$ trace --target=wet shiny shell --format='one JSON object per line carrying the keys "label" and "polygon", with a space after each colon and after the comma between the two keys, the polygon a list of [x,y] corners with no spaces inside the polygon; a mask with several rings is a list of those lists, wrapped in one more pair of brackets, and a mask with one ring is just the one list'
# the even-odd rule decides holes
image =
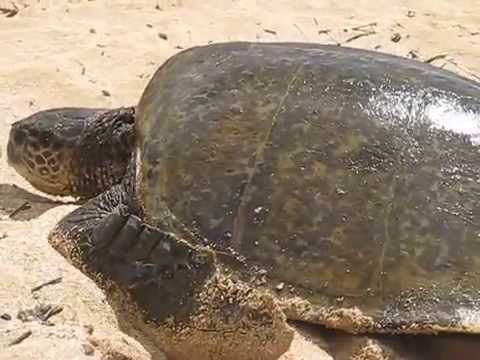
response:
{"label": "wet shiny shell", "polygon": [[315,44],[267,44],[229,43],[194,48],[174,56],[159,69],[145,90],[138,108],[139,157],[141,161],[138,191],[149,221],[158,225],[171,215],[221,253],[235,253],[244,257],[247,267],[232,268],[248,280],[253,273],[258,281],[284,297],[295,295],[310,302],[313,309],[357,308],[374,323],[372,330],[395,331],[413,327],[453,331],[480,332],[480,84],[422,63],[373,52]]}

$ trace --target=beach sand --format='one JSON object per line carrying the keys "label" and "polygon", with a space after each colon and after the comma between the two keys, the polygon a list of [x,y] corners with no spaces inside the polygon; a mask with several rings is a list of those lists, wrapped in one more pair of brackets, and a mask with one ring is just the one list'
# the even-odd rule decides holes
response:
{"label": "beach sand", "polygon": [[[76,206],[57,202],[35,190],[7,165],[5,150],[10,124],[41,109],[63,106],[110,107],[135,104],[152,74],[165,59],[184,48],[211,42],[237,40],[318,42],[378,50],[430,62],[478,80],[480,75],[480,1],[464,0],[395,0],[355,0],[333,1],[298,0],[256,1],[250,0],[104,1],[0,1],[0,275],[0,315],[13,320],[0,320],[0,359],[162,359],[159,352],[148,352],[136,341],[120,332],[114,315],[101,292],[91,281],[71,266],[47,244],[46,236],[55,223]],[[321,345],[298,333],[284,359],[329,359]],[[50,318],[52,326],[17,318],[18,311],[36,308],[42,312],[41,306],[61,307],[62,311]],[[54,279],[61,280],[32,292],[32,288]]]}

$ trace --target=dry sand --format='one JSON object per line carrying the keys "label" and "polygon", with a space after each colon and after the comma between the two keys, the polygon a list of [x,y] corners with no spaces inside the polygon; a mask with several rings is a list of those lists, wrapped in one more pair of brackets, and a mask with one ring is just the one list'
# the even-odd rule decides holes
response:
{"label": "dry sand", "polygon": [[[0,153],[0,314],[9,314],[13,320],[0,320],[0,359],[160,359],[161,355],[147,352],[134,340],[119,332],[115,319],[102,294],[89,279],[83,276],[47,245],[46,235],[56,221],[76,206],[55,203],[35,190],[7,166],[5,149],[10,123],[41,109],[60,106],[99,106],[110,107],[135,104],[153,71],[168,57],[184,48],[213,41],[240,40],[279,41],[303,41],[327,43],[340,43],[350,46],[379,50],[405,56],[417,56],[421,60],[433,59],[433,63],[479,80],[480,72],[480,1],[476,0],[376,0],[345,0],[341,1],[299,0],[256,1],[250,0],[77,1],[0,1]],[[316,344],[298,335],[285,359],[322,359],[328,357]],[[63,311],[49,318],[53,326],[15,318],[20,309],[31,309],[42,304],[63,307]],[[31,288],[58,277],[62,280],[32,293]],[[8,344],[25,334],[29,336],[15,346]],[[14,216],[9,216],[14,210],[21,208]],[[365,25],[360,31],[352,28]]]}

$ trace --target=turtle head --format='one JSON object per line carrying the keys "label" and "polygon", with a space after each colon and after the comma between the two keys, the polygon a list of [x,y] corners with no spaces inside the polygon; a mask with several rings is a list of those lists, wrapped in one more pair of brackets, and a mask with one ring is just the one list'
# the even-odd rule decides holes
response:
{"label": "turtle head", "polygon": [[133,148],[134,138],[133,132],[134,108],[122,108],[113,110],[74,108],[62,108],[41,111],[14,123],[11,128],[7,148],[8,163],[35,188],[50,195],[71,196],[79,198],[90,198],[107,189],[122,179]]}
{"label": "turtle head", "polygon": [[70,185],[69,163],[72,156],[72,150],[75,146],[76,141],[87,125],[86,114],[76,109],[52,109],[41,111],[14,123],[11,128],[7,148],[8,163],[22,176],[36,188],[46,193],[57,195],[69,195]]}

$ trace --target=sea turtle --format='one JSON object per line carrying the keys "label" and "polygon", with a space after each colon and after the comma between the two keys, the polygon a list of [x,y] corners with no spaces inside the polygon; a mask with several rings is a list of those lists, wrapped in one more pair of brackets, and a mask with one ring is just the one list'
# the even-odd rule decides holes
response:
{"label": "sea turtle", "polygon": [[[372,51],[308,43],[265,43],[231,42],[192,47],[171,57],[155,72],[136,107],[111,110],[66,109],[80,114],[77,127],[65,116],[41,113],[13,125],[8,146],[9,163],[35,185],[55,146],[66,180],[75,170],[75,186],[66,186],[50,176],[40,182],[49,192],[85,196],[101,193],[62,219],[50,233],[49,243],[74,265],[102,286],[116,312],[160,344],[173,357],[244,359],[275,358],[286,349],[293,335],[286,319],[308,322],[356,334],[393,334],[480,333],[480,146],[480,84],[425,63]],[[78,133],[76,141],[64,140],[63,126],[70,129],[68,140]]]}

